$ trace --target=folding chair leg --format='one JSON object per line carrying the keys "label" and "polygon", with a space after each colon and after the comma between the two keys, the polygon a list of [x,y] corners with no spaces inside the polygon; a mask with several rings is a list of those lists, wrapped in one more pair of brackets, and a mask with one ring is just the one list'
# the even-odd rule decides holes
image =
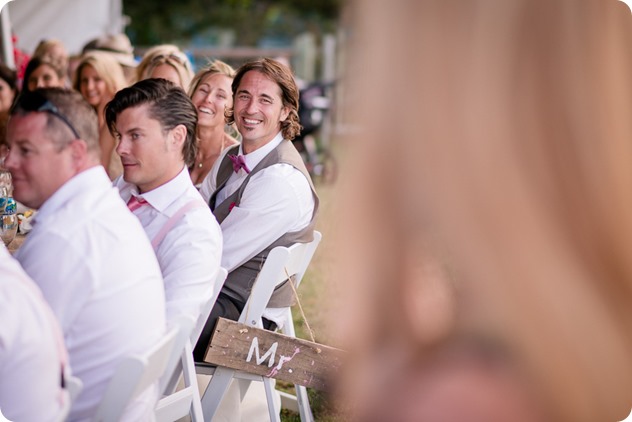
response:
{"label": "folding chair leg", "polygon": [[265,389],[269,412],[271,422],[280,422],[280,409],[277,408],[274,395],[275,393],[275,386],[273,380],[269,378],[264,378],[263,381]]}
{"label": "folding chair leg", "polygon": [[295,385],[296,396],[299,410],[300,418],[301,422],[314,422],[314,420],[309,401],[306,387],[298,385]]}
{"label": "folding chair leg", "polygon": [[187,343],[184,350],[182,362],[183,374],[185,386],[190,386],[193,391],[190,413],[192,422],[204,422],[203,413],[199,393],[195,365],[192,358],[192,347],[189,341]]}
{"label": "folding chair leg", "polygon": [[201,400],[203,414],[204,414],[207,420],[212,420],[219,407],[220,404],[225,395],[232,380],[235,370],[224,367],[217,367]]}
{"label": "folding chair leg", "polygon": [[[313,422],[314,420],[308,398],[307,389],[303,386],[295,385],[296,397],[301,422]],[[288,307],[285,317],[285,323],[281,331],[286,335],[292,337],[296,337],[293,321],[291,310]]]}

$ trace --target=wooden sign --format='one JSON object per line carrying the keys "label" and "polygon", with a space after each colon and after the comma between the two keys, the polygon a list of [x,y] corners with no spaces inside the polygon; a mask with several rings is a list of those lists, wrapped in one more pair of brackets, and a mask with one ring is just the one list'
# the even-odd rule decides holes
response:
{"label": "wooden sign", "polygon": [[219,318],[204,360],[209,363],[288,382],[320,390],[326,390],[329,380],[329,376],[337,372],[342,363],[344,352],[335,348],[238,323],[224,318]]}

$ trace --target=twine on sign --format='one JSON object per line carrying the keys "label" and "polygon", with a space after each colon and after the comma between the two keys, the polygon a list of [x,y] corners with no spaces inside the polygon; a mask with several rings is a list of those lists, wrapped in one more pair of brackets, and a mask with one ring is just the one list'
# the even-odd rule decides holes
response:
{"label": "twine on sign", "polygon": [[[316,342],[313,331],[310,326],[308,322],[307,318],[301,304],[296,287],[286,267],[284,267],[284,270],[294,294],[300,313],[311,340],[314,344]],[[249,313],[250,305],[250,300],[248,300],[246,307],[246,314],[250,317],[250,311]],[[252,290],[259,279],[260,271],[253,283]],[[318,348],[317,351],[319,353],[322,351]],[[288,322],[292,324],[292,321]],[[253,323],[254,326],[254,320]]]}
{"label": "twine on sign", "polygon": [[296,288],[286,267],[284,270],[289,281],[295,296],[296,300],[298,306],[305,325],[310,336],[312,342],[316,343],[313,332],[308,322],[300,301]]}

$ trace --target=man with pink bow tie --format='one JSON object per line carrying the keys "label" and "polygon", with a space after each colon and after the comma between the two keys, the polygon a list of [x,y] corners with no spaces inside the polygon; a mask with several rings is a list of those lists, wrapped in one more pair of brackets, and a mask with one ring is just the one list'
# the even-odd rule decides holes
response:
{"label": "man with pink bow tie", "polygon": [[[318,207],[318,199],[309,175],[300,156],[291,141],[299,133],[298,108],[299,92],[290,69],[278,62],[270,59],[260,59],[243,65],[238,71],[232,84],[234,104],[226,113],[228,123],[235,123],[242,137],[242,143],[227,150],[217,161],[202,185],[201,192],[220,224],[224,238],[224,250],[222,256],[222,266],[228,269],[229,273],[194,352],[196,360],[202,361],[217,317],[222,317],[237,320],[244,307],[258,273],[270,250],[277,246],[288,246],[294,243],[311,241]],[[294,302],[293,290],[287,281],[278,285],[264,313],[264,326],[273,330],[282,320],[283,309]]]}

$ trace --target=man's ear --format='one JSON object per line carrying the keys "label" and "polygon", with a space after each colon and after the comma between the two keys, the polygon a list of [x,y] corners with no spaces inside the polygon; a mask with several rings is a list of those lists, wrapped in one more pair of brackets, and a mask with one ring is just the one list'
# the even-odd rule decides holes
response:
{"label": "man's ear", "polygon": [[287,118],[288,117],[290,112],[290,108],[288,107],[283,107],[281,111],[280,120],[280,122],[284,122]]}
{"label": "man's ear", "polygon": [[87,144],[84,140],[80,139],[76,139],[71,141],[68,147],[71,151],[71,156],[73,160],[76,164],[80,166],[84,164],[87,158],[88,154],[88,149]]}
{"label": "man's ear", "polygon": [[186,139],[187,135],[187,131],[186,127],[182,124],[180,124],[173,128],[170,132],[170,142],[177,150],[181,149]]}

